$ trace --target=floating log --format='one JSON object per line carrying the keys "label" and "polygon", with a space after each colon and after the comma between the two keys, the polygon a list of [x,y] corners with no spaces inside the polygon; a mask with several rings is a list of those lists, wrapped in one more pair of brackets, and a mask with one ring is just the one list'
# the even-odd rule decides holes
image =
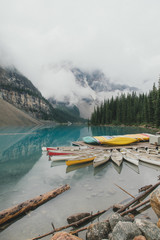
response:
{"label": "floating log", "polygon": [[137,202],[138,201],[142,200],[148,196],[154,189],[160,185],[160,182],[157,183],[148,189],[143,193],[141,194],[130,202],[116,212],[120,213],[122,212],[125,211],[125,209],[132,205],[132,204]]}
{"label": "floating log", "polygon": [[[143,193],[137,197],[134,197],[134,199],[132,201],[125,205],[121,206],[121,207],[117,212],[121,214],[122,216],[127,214],[146,204],[149,203],[149,200],[147,200],[143,202],[139,203],[135,206],[127,210],[125,209],[127,208],[133,204],[147,197],[149,194],[151,192],[158,186],[160,185],[160,182],[157,183],[148,189]],[[73,227],[77,227],[83,224],[92,220],[92,218],[93,218],[101,214],[102,214],[112,208],[114,207],[112,206],[109,207],[109,208],[100,212],[98,212],[95,214],[85,217],[78,221],[67,225],[62,227],[56,228],[55,227],[52,231],[45,234],[31,239],[31,240],[35,240],[40,239],[47,236],[56,233],[54,232],[60,231],[67,228]],[[76,234],[81,231],[87,230],[89,226],[70,231],[71,234]],[[107,219],[106,221],[108,221]]]}
{"label": "floating log", "polygon": [[88,227],[84,227],[73,231],[68,232],[73,235],[74,235],[82,231],[83,231],[87,230],[89,226]]}
{"label": "floating log", "polygon": [[150,202],[149,198],[148,200],[147,200],[136,205],[134,207],[127,210],[121,213],[120,215],[123,216],[129,213],[130,213],[140,207]]}
{"label": "floating log", "polygon": [[130,196],[135,199],[136,198],[124,189],[118,185],[116,184],[115,183],[116,186],[126,193]]}
{"label": "floating log", "polygon": [[151,187],[153,186],[151,185],[147,185],[143,187],[142,186],[139,190],[138,188],[139,193],[145,191]]}
{"label": "floating log", "polygon": [[69,185],[65,185],[53,190],[44,194],[38,196],[30,200],[28,200],[10,208],[4,210],[0,212],[0,225],[1,225],[17,217],[22,214],[24,214],[29,211],[34,209],[46,202],[53,198],[54,198],[58,195],[69,189],[70,187]]}

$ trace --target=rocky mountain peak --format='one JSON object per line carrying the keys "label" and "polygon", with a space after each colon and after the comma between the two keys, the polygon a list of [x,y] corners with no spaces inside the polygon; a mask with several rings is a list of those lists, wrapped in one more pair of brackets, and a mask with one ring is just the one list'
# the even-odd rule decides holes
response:
{"label": "rocky mountain peak", "polygon": [[[135,91],[139,90],[137,88],[126,85],[117,84],[110,81],[110,80],[101,70],[97,69],[96,69],[92,71],[83,70],[80,68],[73,66],[73,64],[64,62],[60,65],[58,65],[58,70],[60,73],[61,69],[64,73],[66,70],[66,76],[69,72],[72,79],[72,83],[73,83],[70,89],[71,90],[65,92],[65,87],[63,90],[63,97],[61,94],[61,99],[55,98],[54,93],[53,96],[48,100],[52,103],[56,101],[57,106],[62,104],[62,98],[63,100],[63,104],[64,104],[69,107],[72,106],[70,105],[75,106],[79,109],[81,117],[86,118],[90,117],[91,113],[93,110],[95,105],[100,104],[100,102],[105,100],[106,99],[121,93],[124,92],[128,92]],[[67,76],[66,79],[64,77],[64,81],[67,81]]]}
{"label": "rocky mountain peak", "polygon": [[129,85],[123,85],[112,83],[108,77],[100,70],[97,69],[92,71],[92,72],[83,71],[80,69],[76,67],[74,67],[70,69],[72,70],[71,71],[74,75],[77,83],[84,87],[89,87],[96,92],[112,91],[117,90],[123,91],[123,90],[127,89],[130,91],[136,91],[137,89],[138,88],[127,86]]}

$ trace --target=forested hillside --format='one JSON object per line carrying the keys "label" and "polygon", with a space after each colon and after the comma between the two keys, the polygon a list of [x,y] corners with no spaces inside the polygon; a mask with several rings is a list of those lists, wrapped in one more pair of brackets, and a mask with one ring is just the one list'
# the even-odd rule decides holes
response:
{"label": "forested hillside", "polygon": [[132,94],[126,94],[128,95],[122,94],[113,99],[113,97],[109,100],[104,101],[101,105],[96,108],[92,114],[91,119],[91,124],[99,125],[100,124],[123,124],[127,125],[138,124],[136,125],[145,124],[160,127],[160,80],[157,88],[154,83],[153,88],[149,93],[143,94],[145,93],[137,95],[134,91]]}

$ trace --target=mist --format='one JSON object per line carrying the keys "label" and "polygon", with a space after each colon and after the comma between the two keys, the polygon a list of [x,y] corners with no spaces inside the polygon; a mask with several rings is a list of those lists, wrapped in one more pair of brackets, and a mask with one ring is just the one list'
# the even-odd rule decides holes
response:
{"label": "mist", "polygon": [[88,71],[99,69],[104,72],[111,82],[129,85],[140,88],[145,91],[151,88],[154,82],[158,82],[160,66],[160,16],[159,12],[160,6],[160,2],[156,0],[151,1],[147,0],[120,0],[94,0],[82,1],[68,0],[1,0],[0,17],[0,65],[13,65],[32,81],[32,82],[42,93],[44,97],[49,97],[54,96],[59,100],[63,100],[66,95],[71,99],[75,99],[76,95],[75,92],[84,95],[90,94],[91,89],[82,90],[75,81],[74,76],[68,69],[61,67],[61,63],[65,61],[69,61],[75,66]]}

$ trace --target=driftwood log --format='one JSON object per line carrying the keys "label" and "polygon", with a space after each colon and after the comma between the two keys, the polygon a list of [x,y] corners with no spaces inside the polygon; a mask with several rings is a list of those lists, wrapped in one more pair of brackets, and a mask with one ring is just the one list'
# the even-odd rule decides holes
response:
{"label": "driftwood log", "polygon": [[[156,184],[150,187],[144,192],[137,197],[133,197],[134,199],[127,204],[122,207],[117,211],[115,212],[120,213],[121,216],[123,216],[131,212],[144,205],[145,205],[151,201],[149,200],[147,200],[143,202],[138,203],[147,197],[154,189],[160,185],[160,182],[157,182]],[[67,228],[72,227],[77,227],[87,222],[93,218],[101,214],[102,214],[110,209],[114,207],[115,206],[110,206],[109,208],[100,212],[97,212],[97,213],[81,219],[81,220],[78,221],[59,228],[54,228],[53,231],[47,233],[31,239],[31,240],[35,240],[40,239],[49,235],[53,234],[58,231],[60,231]],[[71,234],[77,234],[77,233],[82,231],[87,230],[90,225],[89,226],[74,230],[70,231]],[[135,206],[132,206],[134,204],[136,204]],[[108,221],[107,219],[106,221]]]}
{"label": "driftwood log", "polygon": [[139,190],[138,188],[139,193],[145,191],[151,187],[153,186],[151,185],[147,185],[143,187],[142,186]]}
{"label": "driftwood log", "polygon": [[27,212],[36,208],[46,202],[53,198],[54,198],[58,195],[69,189],[70,187],[69,185],[65,185],[51,191],[44,194],[38,196],[30,200],[28,200],[10,208],[4,210],[0,212],[0,225],[1,225],[23,214],[27,213]]}
{"label": "driftwood log", "polygon": [[51,231],[47,233],[31,239],[31,240],[35,240],[40,239],[49,235],[54,234],[54,233],[62,230],[65,229],[72,227],[77,227],[85,223],[90,221],[99,216],[107,211],[111,208],[112,208],[112,206],[110,207],[109,208],[105,210],[99,211],[96,213],[81,219],[81,220],[78,221],[64,226],[57,228],[55,228]]}
{"label": "driftwood log", "polygon": [[122,216],[126,215],[127,214],[132,212],[138,208],[150,202],[149,198],[148,200],[145,201],[138,204],[131,208],[130,208],[127,210],[119,214]]}
{"label": "driftwood log", "polygon": [[138,201],[145,199],[154,189],[160,185],[160,182],[157,183],[148,189],[137,197],[123,207],[116,212],[120,213],[123,212],[127,208]]}
{"label": "driftwood log", "polygon": [[[129,209],[121,213],[120,215],[123,216],[127,214],[132,212],[138,208],[148,203],[149,203],[150,200],[146,200],[145,202],[142,202],[138,204],[132,208]],[[74,235],[75,234],[80,233],[78,232],[84,231],[88,229],[90,225],[89,226],[74,230],[69,232],[69,233]],[[108,220],[109,219],[105,220],[108,221]]]}

